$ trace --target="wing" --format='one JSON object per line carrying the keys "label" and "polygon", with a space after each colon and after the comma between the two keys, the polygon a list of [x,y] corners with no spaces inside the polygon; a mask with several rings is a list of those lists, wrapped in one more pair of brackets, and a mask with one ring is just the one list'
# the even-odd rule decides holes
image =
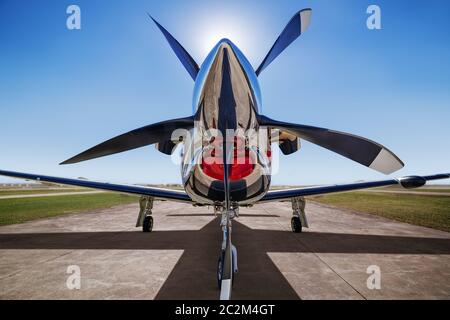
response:
{"label": "wing", "polygon": [[172,134],[174,134],[176,129],[191,129],[194,125],[194,117],[189,117],[164,121],[133,130],[127,133],[118,136],[95,146],[61,163],[62,164],[71,164],[92,159],[126,151],[152,144],[172,140]]}
{"label": "wing", "polygon": [[441,174],[426,176],[408,176],[396,179],[392,179],[377,181],[356,183],[337,185],[321,186],[297,188],[284,190],[277,190],[269,191],[258,203],[264,202],[286,200],[294,197],[322,195],[331,193],[344,192],[356,190],[373,188],[394,185],[400,185],[407,189],[416,188],[425,185],[427,181],[446,179],[450,178],[450,173],[445,174]]}
{"label": "wing", "polygon": [[151,196],[161,200],[171,200],[181,202],[192,203],[191,198],[183,191],[171,190],[167,189],[150,187],[130,185],[113,184],[79,179],[72,179],[40,175],[16,172],[0,170],[0,175],[23,179],[41,181],[76,186],[85,187],[103,190],[127,193],[132,194]]}
{"label": "wing", "polygon": [[392,152],[388,149],[380,144],[368,139],[354,135],[329,129],[297,124],[283,122],[274,120],[261,115],[258,118],[258,123],[262,126],[266,126],[273,129],[278,129],[289,132],[294,135],[348,158],[374,170],[387,174],[394,172],[400,169],[404,166],[403,162]]}

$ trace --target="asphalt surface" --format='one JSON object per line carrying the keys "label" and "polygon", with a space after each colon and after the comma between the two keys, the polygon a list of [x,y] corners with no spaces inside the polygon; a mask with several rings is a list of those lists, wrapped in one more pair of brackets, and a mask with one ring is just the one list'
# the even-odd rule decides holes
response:
{"label": "asphalt surface", "polygon": [[[219,223],[211,214],[211,209],[170,202],[156,202],[154,208],[155,225],[153,233],[142,233],[135,225],[138,209],[137,203],[109,209],[44,219],[21,224],[0,227],[0,299],[216,299],[220,296],[216,283],[216,270],[221,238]],[[307,210],[310,227],[300,234],[293,234],[290,230],[291,209],[289,203],[268,203],[241,210],[239,218],[234,221],[232,239],[238,250],[239,270],[234,283],[232,299],[450,299],[450,233],[443,232],[308,202]],[[380,269],[380,289],[369,289],[367,285],[368,270]],[[80,268],[80,289],[69,289],[67,283],[73,288],[73,265]]]}

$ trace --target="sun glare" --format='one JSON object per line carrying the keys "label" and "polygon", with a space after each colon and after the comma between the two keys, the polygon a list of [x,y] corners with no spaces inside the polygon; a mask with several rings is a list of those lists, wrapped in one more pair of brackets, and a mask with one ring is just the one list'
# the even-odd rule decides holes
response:
{"label": "sun glare", "polygon": [[218,12],[215,14],[208,14],[201,15],[202,19],[197,20],[195,27],[196,36],[195,39],[196,55],[203,61],[206,56],[217,43],[221,39],[226,38],[232,41],[246,56],[253,65],[255,62],[255,50],[260,44],[257,43],[258,34],[262,30],[257,30],[252,24],[247,17],[242,14],[238,15],[234,12]]}

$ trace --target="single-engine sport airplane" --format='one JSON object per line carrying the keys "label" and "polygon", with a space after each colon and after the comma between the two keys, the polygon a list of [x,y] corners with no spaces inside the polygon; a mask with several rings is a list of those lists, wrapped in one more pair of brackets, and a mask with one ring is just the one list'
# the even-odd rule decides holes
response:
{"label": "single-engine sport airplane", "polygon": [[[351,134],[328,129],[273,120],[259,113],[261,106],[260,90],[257,77],[285,49],[308,28],[311,18],[311,9],[303,9],[294,15],[275,42],[260,65],[255,71],[242,52],[228,39],[219,40],[200,67],[175,38],[156,21],[152,18],[189,74],[195,82],[193,102],[195,113],[191,116],[161,122],[136,129],[99,144],[61,163],[71,164],[154,144],[161,153],[170,155],[180,143],[183,147],[181,171],[184,191],[179,191],[135,185],[123,185],[14,172],[0,170],[1,175],[34,180],[136,194],[147,197],[147,205],[152,206],[154,199],[179,201],[196,205],[213,205],[216,213],[220,213],[223,238],[217,273],[221,299],[230,299],[233,276],[237,269],[237,251],[231,242],[231,221],[236,217],[240,206],[248,206],[262,202],[286,200],[292,201],[293,213],[291,224],[293,232],[301,232],[302,226],[308,226],[302,209],[303,197],[308,196],[393,185],[399,185],[405,188],[416,188],[424,185],[427,181],[450,178],[450,174],[441,174],[426,176],[410,176],[379,181],[297,188],[273,191],[269,190],[270,180],[272,131],[279,130],[278,144],[283,154],[291,154],[299,150],[299,141],[303,139],[332,151],[372,169],[387,174],[393,173],[404,166],[401,160],[385,147],[371,140]],[[144,232],[152,231],[153,222],[150,209],[139,215],[137,226],[142,226]],[[234,131],[253,132],[257,136],[266,135],[265,143],[252,144],[248,135],[236,135],[231,138],[227,134],[229,130]],[[192,135],[201,136],[200,140],[193,139]],[[215,130],[216,134],[209,134]]]}

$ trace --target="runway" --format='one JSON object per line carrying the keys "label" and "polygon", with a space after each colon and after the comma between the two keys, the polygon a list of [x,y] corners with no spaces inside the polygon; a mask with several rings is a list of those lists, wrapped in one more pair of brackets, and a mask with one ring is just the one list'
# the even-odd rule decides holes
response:
{"label": "runway", "polygon": [[[139,228],[134,228],[138,210],[138,204],[120,206],[109,209],[39,220],[22,224],[0,227],[0,299],[217,299],[219,295],[215,275],[221,239],[219,223],[208,209],[170,202],[156,202],[154,208],[154,232],[142,233]],[[233,287],[233,299],[450,299],[450,233],[405,224],[370,215],[352,212],[309,202],[307,212],[310,228],[298,235],[290,232],[290,202],[263,204],[241,210],[239,219],[234,220],[232,238],[238,250],[239,271]],[[79,266],[81,273],[81,288],[70,290],[66,284],[68,277],[67,268],[72,265]],[[368,289],[368,266],[379,266],[381,273],[380,289]]]}

